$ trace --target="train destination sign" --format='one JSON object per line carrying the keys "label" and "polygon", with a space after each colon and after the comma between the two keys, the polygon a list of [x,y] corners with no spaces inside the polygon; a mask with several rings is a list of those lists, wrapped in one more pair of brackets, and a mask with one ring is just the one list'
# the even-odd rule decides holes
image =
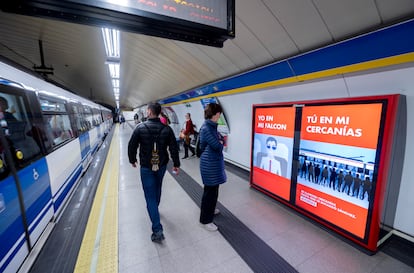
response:
{"label": "train destination sign", "polygon": [[2,11],[27,15],[57,19],[77,23],[105,27],[117,28],[121,30],[170,39],[218,47],[222,47],[225,40],[235,38],[235,0],[192,0],[188,1],[178,0],[125,0],[121,1],[109,0],[33,0],[29,1],[18,0],[14,1],[1,1],[0,6]]}

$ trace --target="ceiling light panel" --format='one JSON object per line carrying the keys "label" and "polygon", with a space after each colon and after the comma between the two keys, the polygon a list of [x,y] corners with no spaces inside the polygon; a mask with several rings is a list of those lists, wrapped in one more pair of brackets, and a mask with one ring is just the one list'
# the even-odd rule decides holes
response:
{"label": "ceiling light panel", "polygon": [[120,34],[119,30],[106,28],[102,28],[102,33],[104,41],[106,53],[108,59],[114,59],[112,58],[119,59],[120,57]]}

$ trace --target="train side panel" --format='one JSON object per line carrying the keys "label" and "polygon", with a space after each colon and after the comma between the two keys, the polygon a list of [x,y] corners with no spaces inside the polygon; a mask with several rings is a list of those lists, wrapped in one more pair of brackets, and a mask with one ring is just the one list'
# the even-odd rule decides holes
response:
{"label": "train side panel", "polygon": [[94,154],[98,147],[99,143],[101,140],[98,136],[98,127],[94,127],[88,132],[89,136],[91,149],[91,153]]}
{"label": "train side panel", "polygon": [[48,175],[48,169],[45,158],[41,158],[41,159],[31,164],[17,173],[20,187],[22,191],[23,201],[26,219],[30,236],[30,241],[32,245],[36,243],[44,229],[53,217],[53,210],[51,194],[50,181]]}
{"label": "train side panel", "polygon": [[1,243],[0,252],[0,272],[16,272],[20,265],[28,254],[29,252],[27,245],[28,244],[25,235],[25,229],[23,224],[23,220],[20,208],[18,192],[15,179],[11,176],[10,176],[0,182],[0,239]]}
{"label": "train side panel", "polygon": [[74,186],[80,178],[82,170],[81,161],[81,153],[79,139],[74,139],[46,156],[47,165],[49,166],[49,172],[50,182],[54,205],[55,214],[58,214],[67,198],[73,190]]}

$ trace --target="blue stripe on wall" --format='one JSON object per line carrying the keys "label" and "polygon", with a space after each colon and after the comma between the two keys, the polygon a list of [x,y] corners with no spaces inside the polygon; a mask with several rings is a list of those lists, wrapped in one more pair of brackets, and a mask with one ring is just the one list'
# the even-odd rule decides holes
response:
{"label": "blue stripe on wall", "polygon": [[325,70],[342,67],[399,55],[406,53],[414,52],[414,19],[406,22],[396,25],[329,46],[276,63],[260,68],[220,81],[168,98],[159,101],[160,104],[167,104],[209,95],[221,92],[249,86],[288,78]]}
{"label": "blue stripe on wall", "polygon": [[289,61],[297,75],[301,75],[364,62],[408,53],[414,51],[414,20],[407,23],[388,28],[383,30],[359,37],[300,56],[291,58]]}

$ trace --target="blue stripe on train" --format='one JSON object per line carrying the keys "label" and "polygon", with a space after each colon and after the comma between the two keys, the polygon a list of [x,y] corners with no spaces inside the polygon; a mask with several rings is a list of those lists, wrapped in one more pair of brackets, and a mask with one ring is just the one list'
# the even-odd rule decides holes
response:
{"label": "blue stripe on train", "polygon": [[[9,176],[0,183],[0,191],[2,203],[1,205],[0,220],[0,240],[1,244],[0,249],[0,261],[5,262],[0,268],[0,272],[3,272],[7,266],[14,257],[19,249],[21,248],[25,241],[24,232],[23,222],[17,190],[15,181],[13,177]],[[4,258],[13,247],[19,239],[21,238],[17,245],[8,258]]]}
{"label": "blue stripe on train", "polygon": [[89,133],[85,133],[79,136],[80,145],[81,149],[81,158],[84,159],[87,155],[90,149],[90,142]]}
{"label": "blue stripe on train", "polygon": [[62,204],[66,197],[68,193],[73,187],[75,183],[81,175],[82,171],[81,165],[78,165],[76,169],[73,174],[74,175],[71,175],[67,183],[64,184],[64,188],[63,191],[59,191],[60,193],[60,195],[56,198],[56,196],[54,196],[55,200],[54,203],[54,207],[55,211],[59,211],[58,210]]}
{"label": "blue stripe on train", "polygon": [[34,221],[45,207],[49,204],[52,199],[47,163],[45,158],[41,158],[41,159],[31,164],[18,172],[18,175],[23,194],[23,199],[26,212],[27,221],[29,225]]}
{"label": "blue stripe on train", "polygon": [[[22,238],[13,250],[9,257],[5,260],[3,265],[0,268],[0,272],[4,272],[6,268],[14,258],[18,252],[23,246],[26,242],[26,240],[24,236],[22,236]],[[7,248],[7,251],[11,250],[9,249],[11,248]],[[3,248],[3,244],[2,242],[2,247],[0,248]],[[2,259],[5,256],[1,256]],[[3,262],[3,260],[0,261]]]}

